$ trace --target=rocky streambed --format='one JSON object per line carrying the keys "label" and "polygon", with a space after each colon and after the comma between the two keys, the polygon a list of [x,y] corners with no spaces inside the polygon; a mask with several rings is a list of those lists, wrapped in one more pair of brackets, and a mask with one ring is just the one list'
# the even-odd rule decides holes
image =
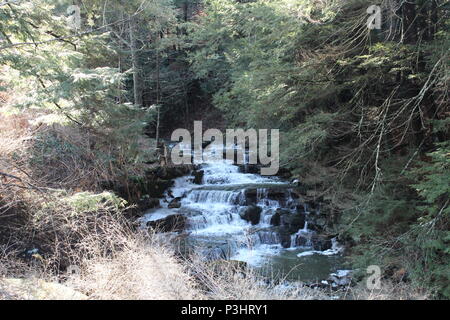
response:
{"label": "rocky streambed", "polygon": [[337,235],[328,231],[329,217],[322,212],[319,204],[305,200],[296,184],[277,177],[259,176],[246,166],[236,166],[224,160],[202,164],[196,167],[191,173],[175,179],[170,187],[165,191],[156,208],[147,211],[140,220],[141,226],[164,232],[175,232],[182,235],[184,250],[195,251],[210,260],[224,259],[241,261],[269,276],[277,278],[304,282],[320,286],[339,286],[348,284],[348,272],[342,270],[342,249],[337,240]]}

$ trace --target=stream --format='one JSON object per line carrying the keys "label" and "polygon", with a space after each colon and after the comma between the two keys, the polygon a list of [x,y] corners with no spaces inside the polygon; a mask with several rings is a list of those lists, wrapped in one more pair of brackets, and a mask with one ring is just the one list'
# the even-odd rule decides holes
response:
{"label": "stream", "polygon": [[185,241],[206,259],[225,259],[241,261],[269,276],[292,281],[316,282],[326,279],[331,273],[336,272],[342,265],[341,249],[335,239],[323,239],[314,231],[308,228],[308,217],[313,214],[307,204],[300,203],[293,192],[293,184],[278,177],[264,176],[253,173],[246,173],[245,166],[237,166],[225,160],[202,163],[197,169],[197,178],[192,175],[175,179],[173,187],[166,191],[165,198],[160,200],[161,208],[148,210],[142,219],[143,224],[160,221],[172,216],[183,216],[185,220],[184,231],[188,234]]}

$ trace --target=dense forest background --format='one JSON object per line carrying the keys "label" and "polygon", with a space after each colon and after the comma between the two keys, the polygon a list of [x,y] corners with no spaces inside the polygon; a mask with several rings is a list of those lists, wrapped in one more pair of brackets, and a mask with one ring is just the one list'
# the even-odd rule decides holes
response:
{"label": "dense forest background", "polygon": [[[201,120],[211,128],[279,128],[281,132],[281,167],[289,171],[320,199],[327,199],[331,204],[326,213],[335,223],[335,232],[351,246],[350,257],[353,268],[380,264],[387,277],[403,269],[414,286],[426,288],[438,297],[450,297],[450,230],[449,226],[450,162],[448,85],[449,77],[449,3],[441,0],[333,0],[128,0],[56,0],[22,1],[0,1],[0,98],[2,129],[10,130],[6,122],[28,120],[34,123],[33,132],[38,137],[24,155],[8,149],[15,139],[3,140],[0,171],[3,178],[17,177],[35,186],[37,181],[45,181],[46,187],[80,191],[101,191],[109,181],[120,182],[132,196],[149,166],[157,161],[157,143],[177,128],[192,128],[194,120]],[[367,25],[370,5],[380,6],[381,28],[370,29]],[[11,210],[11,193],[18,189],[5,184],[0,200],[3,209]],[[69,143],[62,133],[78,138]],[[79,25],[76,8],[80,9]]]}

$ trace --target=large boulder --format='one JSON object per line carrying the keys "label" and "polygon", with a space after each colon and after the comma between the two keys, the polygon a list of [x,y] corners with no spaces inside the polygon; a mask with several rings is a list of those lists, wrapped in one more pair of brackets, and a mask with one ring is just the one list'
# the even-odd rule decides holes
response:
{"label": "large boulder", "polygon": [[174,215],[169,215],[163,218],[147,222],[147,226],[160,232],[177,232],[182,231],[185,229],[186,223],[186,218],[184,215],[180,214],[172,214]]}
{"label": "large boulder", "polygon": [[249,222],[253,225],[255,225],[259,223],[261,215],[262,210],[259,206],[253,205],[251,205],[246,208],[240,213],[241,218]]}

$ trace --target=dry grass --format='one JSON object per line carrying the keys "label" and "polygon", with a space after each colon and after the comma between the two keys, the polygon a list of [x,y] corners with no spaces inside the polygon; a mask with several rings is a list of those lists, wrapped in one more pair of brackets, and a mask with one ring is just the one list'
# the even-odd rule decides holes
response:
{"label": "dry grass", "polygon": [[309,288],[300,283],[278,284],[268,281],[261,276],[254,270],[243,264],[236,261],[228,261],[222,260],[210,262],[206,262],[199,256],[184,262],[188,265],[188,269],[193,273],[200,284],[205,296],[209,299],[216,300],[297,300],[330,299],[323,292]]}
{"label": "dry grass", "polygon": [[110,145],[100,145],[101,137],[89,132],[76,127],[64,126],[56,124],[49,126],[42,125],[35,135],[32,146],[29,153],[32,173],[33,178],[50,187],[78,190],[100,190],[101,181],[112,181],[116,178],[112,168],[114,167],[112,163],[114,148]]}
{"label": "dry grass", "polygon": [[31,277],[23,279],[10,278],[0,279],[0,300],[87,300],[88,297],[76,291],[71,288],[56,282],[50,282],[34,277]]}
{"label": "dry grass", "polygon": [[[43,187],[77,190],[101,191],[103,183],[113,181],[128,184],[127,177],[142,175],[148,167],[144,164],[140,164],[129,160],[128,155],[132,152],[113,139],[116,137],[113,133],[106,133],[74,126],[63,125],[56,123],[49,125],[37,120],[39,115],[29,111],[20,115],[3,115],[0,108],[0,171],[21,178],[20,185],[24,182]],[[140,145],[149,144],[148,140],[141,138]],[[15,182],[19,182],[16,178]]]}
{"label": "dry grass", "polygon": [[317,299],[327,299],[326,295],[318,291],[296,284],[288,286],[267,284],[249,269],[236,269],[235,264],[224,261],[220,261],[215,264],[208,263],[203,259],[197,259],[186,261],[177,259],[174,255],[172,249],[147,237],[136,236],[128,239],[126,246],[119,251],[107,257],[100,255],[86,259],[82,263],[79,274],[70,278],[67,283],[78,291],[88,295],[90,299],[136,300],[145,299],[155,300],[164,299],[174,300],[187,299],[237,300],[268,299],[300,299],[304,300]]}
{"label": "dry grass", "polygon": [[425,300],[430,299],[429,293],[424,290],[413,287],[410,283],[402,282],[395,282],[388,280],[381,280],[381,289],[367,289],[364,282],[359,283],[356,287],[351,289],[344,297],[347,299],[356,300]]}
{"label": "dry grass", "polygon": [[32,132],[26,116],[21,115],[5,116],[0,113],[0,155],[3,157],[11,156],[11,154],[20,150],[24,150],[27,138],[31,136]]}
{"label": "dry grass", "polygon": [[2,233],[1,239],[4,246],[10,247],[4,250],[4,254],[0,253],[0,258],[5,259],[7,254],[18,250],[22,251],[37,248],[40,256],[28,256],[23,258],[33,263],[45,274],[56,274],[70,265],[76,264],[85,256],[94,255],[98,252],[113,252],[124,246],[123,239],[133,232],[121,213],[123,204],[120,199],[109,193],[94,194],[90,193],[81,193],[69,194],[63,191],[56,191],[40,192],[31,190],[22,196],[23,208],[16,208],[10,219],[14,219],[18,222],[10,221],[6,215],[0,219],[5,225],[0,229]]}
{"label": "dry grass", "polygon": [[4,211],[19,204],[18,196],[26,187],[23,181],[29,179],[26,157],[26,150],[33,132],[29,125],[27,116],[12,116],[6,117],[0,113],[0,217]]}
{"label": "dry grass", "polygon": [[133,300],[138,300],[142,299],[149,300],[167,299],[171,300],[190,299],[201,299],[202,295],[196,288],[195,282],[183,265],[178,262],[169,249],[162,245],[157,245],[138,237],[127,239],[125,247],[109,256],[100,254],[82,261],[79,275],[72,276],[69,283],[78,290],[85,293],[92,299]]}

